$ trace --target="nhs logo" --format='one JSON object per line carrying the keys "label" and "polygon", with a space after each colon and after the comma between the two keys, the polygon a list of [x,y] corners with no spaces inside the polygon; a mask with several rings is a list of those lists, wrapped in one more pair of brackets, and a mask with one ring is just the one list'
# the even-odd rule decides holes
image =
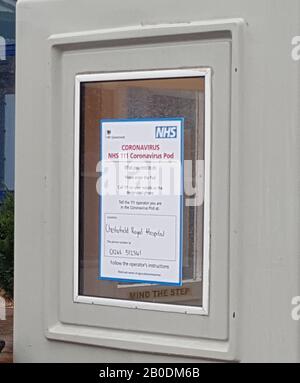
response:
{"label": "nhs logo", "polygon": [[177,127],[175,126],[156,126],[155,129],[155,138],[176,138],[177,136]]}

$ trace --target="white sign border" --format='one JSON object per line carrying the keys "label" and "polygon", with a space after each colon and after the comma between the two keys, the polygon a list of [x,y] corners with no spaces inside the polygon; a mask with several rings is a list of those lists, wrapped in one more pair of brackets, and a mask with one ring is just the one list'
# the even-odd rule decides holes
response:
{"label": "white sign border", "polygon": [[120,122],[118,123],[127,122],[134,122],[136,123],[145,121],[158,123],[163,122],[173,121],[180,122],[180,148],[181,180],[180,187],[181,193],[179,199],[179,209],[180,213],[179,220],[180,229],[179,244],[179,260],[178,264],[179,270],[179,283],[145,280],[136,280],[121,278],[105,277],[101,275],[101,237],[102,239],[101,230],[101,219],[102,215],[101,211],[103,208],[103,199],[100,195],[99,230],[99,236],[100,240],[99,247],[99,275],[98,279],[101,280],[113,281],[118,282],[154,284],[158,284],[166,286],[182,286],[182,273],[183,251],[183,214],[184,178],[184,121],[184,117],[163,117],[159,118],[149,118],[113,119],[100,119],[100,161],[102,165],[102,151],[103,153],[102,145],[103,123],[110,122]]}
{"label": "white sign border", "polygon": [[[75,76],[74,123],[74,253],[73,296],[74,302],[110,306],[159,311],[164,311],[177,313],[203,315],[207,316],[209,313],[209,279],[210,257],[210,199],[211,153],[211,77],[212,69],[206,68],[190,68],[142,71],[137,71],[102,73],[93,73],[79,74]],[[205,159],[204,202],[203,256],[202,297],[202,307],[146,302],[105,298],[79,295],[79,178],[80,144],[80,87],[82,82],[91,82],[146,79],[173,78],[182,78],[185,77],[205,77],[205,83]]]}

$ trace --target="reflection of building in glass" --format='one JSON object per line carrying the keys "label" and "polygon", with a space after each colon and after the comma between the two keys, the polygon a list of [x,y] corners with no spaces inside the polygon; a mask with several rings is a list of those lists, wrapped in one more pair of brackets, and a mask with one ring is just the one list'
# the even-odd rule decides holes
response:
{"label": "reflection of building in glass", "polygon": [[[98,175],[95,171],[100,152],[99,121],[103,119],[123,119],[184,118],[184,159],[193,162],[204,160],[204,136],[205,80],[203,76],[193,77],[163,78],[98,82],[92,81],[81,84],[81,113],[83,117],[80,128],[81,156],[82,160],[80,164],[80,232],[79,279],[79,294],[85,297],[108,298],[156,303],[173,304],[180,306],[193,306],[200,309],[203,304],[203,242],[204,220],[204,206],[190,205],[186,203],[187,196],[184,201],[183,224],[183,231],[182,286],[176,288],[159,284],[154,284],[98,280],[99,239],[98,228],[99,197],[95,192]],[[194,168],[190,177],[191,184],[196,185],[196,173]],[[107,128],[106,137],[113,133]]]}
{"label": "reflection of building in glass", "polygon": [[[184,128],[185,134],[184,140],[185,144],[185,159],[195,161],[197,159],[200,151],[203,156],[203,141],[201,120],[203,123],[203,114],[202,109],[199,105],[204,106],[204,93],[196,89],[176,89],[176,92],[158,86],[151,88],[142,88],[132,87],[127,90],[127,99],[128,115],[133,116],[136,118],[156,116],[163,117],[171,116],[176,117],[185,116]],[[184,242],[184,254],[186,254],[183,259],[183,278],[186,280],[194,280],[201,279],[201,266],[196,253],[198,248],[202,248],[202,232],[199,232],[196,236],[195,229],[198,220],[202,217],[202,207],[194,208],[185,204],[184,219],[184,235],[186,239]],[[194,172],[193,185],[195,185],[195,169]],[[196,128],[197,123],[200,126]]]}
{"label": "reflection of building in glass", "polygon": [[14,190],[14,128],[15,82],[15,8],[16,0],[0,0],[0,67],[0,193],[2,194],[5,189]]}

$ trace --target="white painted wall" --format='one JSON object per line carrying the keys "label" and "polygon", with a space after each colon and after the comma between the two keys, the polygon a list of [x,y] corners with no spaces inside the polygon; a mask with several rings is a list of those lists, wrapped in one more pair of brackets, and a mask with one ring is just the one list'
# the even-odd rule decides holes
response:
{"label": "white painted wall", "polygon": [[[300,292],[299,223],[300,167],[299,98],[299,62],[293,60],[291,54],[293,37],[300,34],[299,0],[235,0],[217,1],[191,0],[174,4],[173,0],[154,0],[147,2],[135,0],[106,2],[97,0],[90,0],[88,8],[85,0],[40,1],[20,0],[17,7],[17,113],[16,148],[16,192],[15,361],[131,362],[186,361],[188,354],[198,361],[205,357],[243,361],[300,362],[299,337],[300,323],[291,319],[292,298]],[[232,175],[230,189],[236,197],[230,200],[228,263],[230,270],[228,293],[231,298],[223,302],[228,322],[228,337],[208,340],[196,334],[211,331],[212,335],[216,329],[209,322],[194,324],[195,339],[186,340],[179,353],[173,337],[160,334],[158,317],[149,313],[148,320],[140,312],[135,313],[136,324],[158,328],[156,333],[118,332],[118,329],[84,327],[86,322],[95,320],[95,313],[122,317],[122,323],[129,323],[130,313],[121,311],[96,311],[88,305],[78,311],[65,293],[72,287],[48,276],[64,273],[59,281],[72,279],[69,263],[72,223],[61,212],[72,208],[72,193],[62,199],[61,192],[71,188],[72,172],[64,173],[72,158],[70,152],[64,150],[73,137],[70,128],[70,108],[53,115],[50,107],[59,108],[60,94],[70,83],[59,75],[72,69],[72,56],[75,68],[85,57],[75,59],[68,50],[78,51],[82,47],[73,42],[79,41],[95,55],[117,50],[96,42],[113,35],[115,44],[119,47],[125,32],[127,38],[148,34],[150,39],[157,29],[167,32],[173,27],[178,31],[198,25],[204,30],[210,30],[212,21],[245,20],[232,47],[237,50],[241,62],[236,75],[233,67],[229,80],[241,90],[229,100],[231,115],[230,155]],[[128,64],[138,46],[133,46],[131,53],[123,47]],[[222,134],[221,123],[218,129],[213,131],[213,143]],[[217,200],[215,207],[215,215],[222,208],[223,200]],[[208,46],[219,35],[208,33]],[[218,247],[218,239],[212,231],[213,249]],[[132,60],[132,66],[142,66],[143,59],[140,55],[140,61]],[[161,56],[153,56],[153,66],[160,62]],[[140,353],[135,351],[133,340],[141,347]],[[185,320],[181,320],[180,330],[184,331]],[[211,295],[219,287],[215,284],[211,289]],[[64,305],[59,304],[61,296],[65,296]],[[66,41],[66,45],[56,45],[58,41]],[[83,325],[67,324],[75,320]],[[221,34],[220,40],[232,39]],[[64,66],[69,56],[69,70]],[[49,56],[50,43],[54,49]],[[170,327],[177,322],[169,321]]]}

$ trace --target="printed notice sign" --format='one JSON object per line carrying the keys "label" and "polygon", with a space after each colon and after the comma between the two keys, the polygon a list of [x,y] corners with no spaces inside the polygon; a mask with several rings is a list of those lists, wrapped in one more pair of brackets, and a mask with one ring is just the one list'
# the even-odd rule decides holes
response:
{"label": "printed notice sign", "polygon": [[99,278],[124,282],[135,282],[181,285],[182,275],[182,238],[183,184],[183,156],[184,122],[183,118],[160,118],[158,119],[105,120],[100,121],[100,156],[99,203],[100,207],[99,216]]}

